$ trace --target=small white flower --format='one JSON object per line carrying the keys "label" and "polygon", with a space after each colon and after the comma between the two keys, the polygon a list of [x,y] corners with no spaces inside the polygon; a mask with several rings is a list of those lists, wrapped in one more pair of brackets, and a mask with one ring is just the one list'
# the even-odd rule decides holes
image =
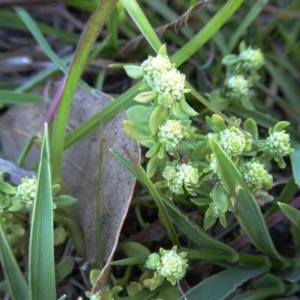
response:
{"label": "small white flower", "polygon": [[160,54],[159,54],[155,57],[149,56],[147,60],[146,60],[141,64],[141,68],[144,74],[144,79],[148,85],[152,88],[154,88],[157,77],[160,77],[161,73],[170,70],[173,66],[168,57],[169,56],[164,56]]}
{"label": "small white flower", "polygon": [[181,279],[185,276],[186,270],[188,266],[188,260],[185,258],[187,254],[186,252],[177,253],[177,247],[175,246],[170,250],[166,250],[162,248],[160,248],[161,261],[161,265],[157,270],[158,274],[166,278],[171,284],[175,285],[177,280]]}
{"label": "small white flower", "polygon": [[224,150],[229,155],[235,156],[239,155],[244,151],[249,151],[251,148],[251,139],[247,137],[246,137],[244,133],[238,129],[234,127],[229,128],[231,129],[226,129],[223,131],[219,132],[220,137],[220,141],[219,142]]}
{"label": "small white flower", "polygon": [[155,80],[153,89],[158,95],[158,103],[168,108],[171,106],[174,101],[182,99],[184,95],[187,91],[185,88],[185,74],[180,73],[177,69],[173,68],[167,71],[160,73],[160,76],[157,76]]}
{"label": "small white flower", "polygon": [[225,83],[226,86],[228,90],[227,94],[230,98],[237,99],[247,96],[248,96],[249,92],[249,84],[247,80],[241,75],[233,75],[235,76],[231,76]]}
{"label": "small white flower", "polygon": [[291,147],[289,134],[286,134],[284,130],[283,131],[275,132],[271,133],[269,137],[266,140],[264,147],[263,147],[266,152],[272,155],[277,155],[282,157],[288,155],[294,151]]}
{"label": "small white flower", "polygon": [[166,166],[162,174],[162,175],[168,182],[168,186],[171,192],[177,195],[183,194],[184,193],[183,186],[190,194],[194,194],[193,189],[198,186],[199,182],[199,173],[198,169],[189,164],[183,164],[179,165],[175,166],[177,167],[170,166]]}
{"label": "small white flower", "polygon": [[164,124],[160,126],[158,136],[160,142],[166,144],[166,150],[169,151],[176,150],[181,142],[189,136],[189,135],[185,126],[178,120],[167,120]]}

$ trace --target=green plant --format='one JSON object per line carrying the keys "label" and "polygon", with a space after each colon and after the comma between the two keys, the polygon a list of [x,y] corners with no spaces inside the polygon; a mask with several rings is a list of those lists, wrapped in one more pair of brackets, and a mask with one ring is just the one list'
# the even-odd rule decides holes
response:
{"label": "green plant", "polygon": [[[7,85],[0,93],[1,105],[40,101],[42,97],[29,94],[28,90],[62,70],[65,76],[43,121],[49,123],[50,135],[45,127],[37,178],[25,179],[17,188],[0,179],[0,258],[5,280],[0,287],[7,290],[13,299],[55,299],[58,282],[73,270],[74,260],[63,259],[55,268],[54,245],[62,243],[67,233],[71,236],[78,256],[85,257],[84,243],[73,221],[64,209],[76,201],[65,194],[62,180],[63,152],[84,138],[99,125],[108,121],[125,108],[128,118],[123,123],[125,132],[143,148],[143,164],[138,163],[125,147],[126,158],[112,149],[112,154],[132,172],[139,182],[142,196],[134,195],[132,204],[138,225],[145,231],[153,220],[159,220],[164,237],[144,242],[121,242],[123,257],[111,262],[112,271],[109,280],[103,284],[100,269],[90,271],[91,290],[84,294],[90,299],[225,299],[269,299],[299,294],[299,212],[300,200],[296,198],[291,201],[299,187],[299,134],[295,128],[300,119],[298,106],[297,69],[300,60],[297,42],[299,22],[285,24],[278,16],[263,28],[255,20],[264,8],[268,10],[267,1],[228,0],[222,5],[206,1],[183,3],[174,0],[174,11],[164,1],[104,0],[98,3],[91,1],[64,1],[75,8],[93,13],[79,41],[78,36],[34,20],[26,10],[19,7],[5,13],[0,12],[0,23],[22,30],[26,27],[53,64],[42,72],[38,72],[23,84]],[[83,122],[69,134],[66,129],[77,84],[87,91],[93,93],[80,77],[96,57],[126,62],[111,65],[118,68],[122,66],[134,82],[132,87],[114,96],[114,100],[102,110]],[[277,247],[270,228],[285,217],[290,221],[291,230],[292,255]],[[77,44],[77,49],[62,59],[54,52],[43,34],[49,35],[72,45]],[[25,237],[27,230],[29,238],[28,279],[23,275],[24,271],[18,265],[18,259],[26,252]],[[113,81],[105,69],[100,69],[94,84],[100,89],[107,79]],[[206,71],[198,64],[214,51],[216,47],[215,59]],[[291,61],[285,58],[277,59],[270,50],[282,48],[293,57]],[[276,42],[270,47],[263,41],[271,36],[280,22],[276,39],[282,39],[281,44]],[[161,24],[161,18],[167,23],[164,38],[158,37],[155,24]],[[31,138],[17,163],[21,165],[34,142]],[[200,31],[198,26],[181,28],[188,19],[195,17],[195,24],[204,24]],[[96,38],[107,20],[107,36],[100,41]],[[293,1],[287,5],[289,15],[300,6]],[[211,271],[205,280],[200,276],[207,265]],[[188,11],[180,17],[175,14],[176,9]],[[122,56],[126,51],[125,43],[134,55]],[[238,293],[237,288],[243,284],[249,284]],[[268,107],[267,97],[276,104]],[[145,200],[145,190],[151,196]],[[208,40],[214,46],[206,47]],[[94,267],[100,268],[100,259]],[[99,277],[102,284],[101,290],[98,285]],[[146,42],[141,42],[140,32]]]}

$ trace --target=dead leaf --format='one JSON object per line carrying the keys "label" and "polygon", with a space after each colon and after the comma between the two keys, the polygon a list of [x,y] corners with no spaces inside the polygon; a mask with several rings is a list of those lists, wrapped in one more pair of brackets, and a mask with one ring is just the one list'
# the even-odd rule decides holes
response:
{"label": "dead leaf", "polygon": [[[139,148],[136,142],[126,136],[122,128],[122,121],[126,118],[125,113],[121,113],[105,124],[103,132],[104,136],[103,151],[103,164],[101,170],[101,188],[100,195],[101,207],[103,247],[104,258],[106,265],[104,269],[108,271],[108,266],[113,256],[124,220],[126,216],[135,184],[135,179],[129,171],[110,154],[110,148],[122,153],[124,145],[135,158],[139,161]],[[67,150],[64,157],[63,178],[69,194],[75,197],[79,200],[76,210],[84,232],[87,248],[87,256],[90,262],[94,262],[96,258],[96,245],[95,234],[96,222],[95,218],[96,208],[95,204],[96,198],[99,152],[100,144],[99,140],[100,134],[100,128],[77,143]],[[11,161],[15,161],[29,138],[38,126],[45,112],[45,106],[40,104],[21,106],[13,106],[4,114],[0,116],[0,140],[3,156]],[[95,91],[91,94],[78,89],[74,97],[69,124],[72,129],[76,127],[84,120],[93,115],[110,102],[112,98],[101,92]],[[38,148],[34,147],[25,163],[27,167],[33,164],[39,156]]]}

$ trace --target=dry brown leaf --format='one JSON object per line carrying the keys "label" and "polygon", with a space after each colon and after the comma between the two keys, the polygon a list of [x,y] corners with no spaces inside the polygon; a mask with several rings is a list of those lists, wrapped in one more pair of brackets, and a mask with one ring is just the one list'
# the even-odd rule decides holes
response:
{"label": "dry brown leaf", "polygon": [[[100,196],[101,206],[103,247],[104,259],[106,263],[105,270],[107,271],[118,241],[119,236],[130,202],[135,182],[133,175],[109,153],[111,148],[123,154],[122,146],[125,146],[135,158],[139,161],[139,146],[124,134],[122,127],[122,121],[126,118],[125,113],[121,113],[105,124],[103,132],[104,136],[103,151],[103,159]],[[63,170],[64,182],[69,194],[79,199],[76,209],[85,237],[87,248],[87,256],[90,262],[94,262],[96,258],[95,219],[96,207],[95,207],[97,184],[99,152],[100,144],[100,128],[68,149],[65,154]],[[29,138],[34,132],[42,118],[46,108],[41,104],[36,105],[16,106],[12,107],[4,114],[0,116],[0,140],[3,156],[11,161],[15,161]],[[109,96],[95,90],[92,95],[81,90],[77,90],[73,102],[69,125],[73,129],[78,126],[81,122],[99,111],[113,99]],[[39,151],[35,147],[26,161],[27,168],[39,157]]]}

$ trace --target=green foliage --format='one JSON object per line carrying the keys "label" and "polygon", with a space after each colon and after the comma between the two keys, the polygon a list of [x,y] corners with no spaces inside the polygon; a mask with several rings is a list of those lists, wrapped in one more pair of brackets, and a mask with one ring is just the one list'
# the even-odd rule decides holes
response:
{"label": "green foliage", "polygon": [[[113,274],[100,291],[84,293],[90,299],[222,299],[262,299],[287,296],[299,293],[299,266],[297,258],[300,250],[300,221],[297,198],[289,203],[300,185],[299,134],[297,128],[300,119],[298,73],[300,57],[296,46],[299,33],[299,22],[294,20],[293,25],[287,17],[300,8],[296,0],[279,9],[288,20],[270,15],[270,22],[263,27],[257,19],[267,1],[226,0],[223,5],[206,1],[175,2],[168,6],[165,1],[149,0],[142,1],[130,0],[112,1],[105,0],[96,5],[93,1],[64,1],[75,8],[93,13],[79,41],[78,35],[48,25],[42,21],[36,22],[25,9],[19,7],[1,14],[0,23],[14,29],[30,32],[49,60],[50,66],[10,90],[7,84],[0,92],[0,105],[17,104],[40,101],[44,98],[27,92],[35,85],[39,84],[60,70],[66,74],[65,80],[46,117],[48,122],[53,116],[58,105],[55,123],[50,125],[50,142],[45,129],[37,179],[25,178],[20,186],[16,187],[0,179],[0,258],[5,280],[0,289],[7,290],[13,299],[55,299],[57,283],[74,270],[74,258],[64,258],[55,266],[54,245],[63,246],[68,235],[72,238],[78,256],[84,257],[85,249],[73,220],[66,216],[66,210],[77,201],[59,188],[51,182],[62,182],[63,151],[83,138],[102,122],[106,122],[125,108],[128,118],[123,123],[123,129],[128,136],[136,140],[142,148],[143,157],[142,164],[123,157],[112,149],[112,154],[132,172],[142,186],[150,193],[150,201],[133,196],[133,205],[143,230],[150,229],[155,217],[166,230],[165,240],[158,240],[154,234],[153,243],[121,242],[125,258],[119,258],[111,263]],[[126,91],[120,89],[113,91],[115,100],[71,132],[66,132],[74,92],[78,84],[91,90],[80,77],[87,68],[95,78],[95,86],[102,87],[117,82],[105,68],[96,71],[93,64],[98,60],[122,60],[125,72],[136,83]],[[269,227],[283,219],[283,214],[290,223],[293,255],[277,251]],[[68,44],[77,44],[76,51],[62,58],[45,36],[54,37]],[[184,294],[181,290],[180,279],[188,281],[207,264],[212,271],[205,280],[191,281],[195,286]],[[26,236],[29,236],[29,263],[28,284],[17,263],[25,254]],[[90,271],[90,282],[94,285],[101,275],[101,270]],[[100,36],[100,44],[96,40],[107,19],[106,38]],[[33,144],[32,139],[18,161],[23,161]],[[243,283],[248,286],[239,295],[234,294]],[[147,208],[147,218],[139,211]],[[185,10],[185,14],[179,17],[176,12]],[[288,173],[292,167],[294,178]],[[240,250],[248,242],[251,246]]]}

